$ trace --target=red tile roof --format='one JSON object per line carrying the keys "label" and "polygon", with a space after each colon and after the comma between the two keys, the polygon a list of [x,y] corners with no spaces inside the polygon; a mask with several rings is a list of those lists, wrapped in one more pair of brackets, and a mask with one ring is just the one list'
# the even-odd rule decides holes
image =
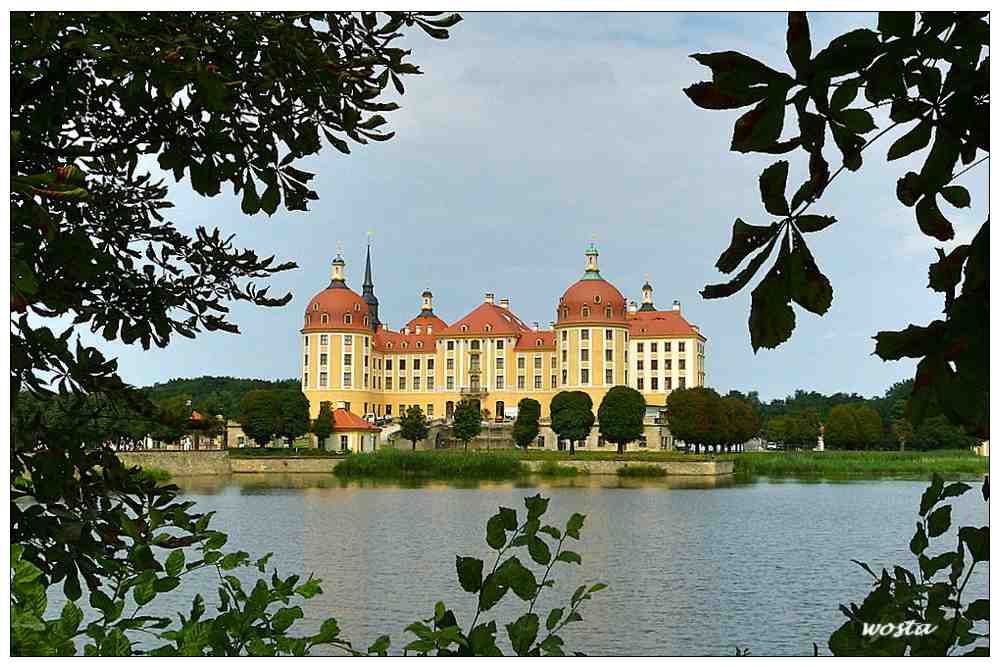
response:
{"label": "red tile roof", "polygon": [[342,408],[337,408],[333,412],[334,431],[356,431],[360,430],[377,432],[381,430],[362,418]]}
{"label": "red tile roof", "polygon": [[427,326],[431,326],[434,333],[447,329],[448,324],[436,315],[421,315],[415,317],[404,326],[409,327],[412,332],[419,326],[422,332],[425,331]]}
{"label": "red tile roof", "polygon": [[628,314],[628,321],[631,338],[648,338],[668,336],[701,336],[700,331],[684,319],[678,311],[668,310],[670,311],[641,311]]}
{"label": "red tile roof", "polygon": [[515,346],[515,350],[555,350],[555,332],[550,330],[544,331],[536,331],[532,330],[521,334]]}
{"label": "red tile roof", "polygon": [[380,326],[374,337],[374,350],[381,353],[428,354],[434,354],[436,350],[436,337],[439,331],[435,328],[433,334],[422,333],[418,335],[413,333],[407,335]]}
{"label": "red tile roof", "polygon": [[[357,293],[347,287],[330,287],[320,292],[312,298],[306,308],[303,332],[310,331],[329,331],[333,330],[370,331],[371,327],[364,322],[369,316],[368,306]],[[327,323],[322,322],[324,314],[327,318]],[[350,316],[351,323],[346,322],[347,316]]]}
{"label": "red tile roof", "polygon": [[459,336],[510,334],[517,336],[523,332],[530,332],[531,328],[527,325],[508,308],[503,308],[497,305],[484,302],[464,317],[446,328],[443,333],[444,337]]}
{"label": "red tile roof", "polygon": [[[608,322],[623,323],[626,317],[626,305],[625,298],[615,286],[602,278],[600,279],[581,279],[569,287],[560,299],[557,311],[557,324],[592,323]],[[589,314],[584,316],[584,308],[588,308]],[[611,309],[609,318],[607,308]]]}

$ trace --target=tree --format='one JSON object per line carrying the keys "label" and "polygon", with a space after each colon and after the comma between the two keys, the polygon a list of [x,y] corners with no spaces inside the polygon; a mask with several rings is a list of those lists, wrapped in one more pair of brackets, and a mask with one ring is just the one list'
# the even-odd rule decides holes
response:
{"label": "tree", "polygon": [[331,401],[321,401],[317,417],[312,423],[311,429],[313,434],[317,437],[317,444],[319,449],[326,449],[326,441],[333,432],[333,413]]}
{"label": "tree", "polygon": [[871,449],[877,446],[882,442],[884,434],[881,418],[877,411],[869,405],[864,404],[853,407],[860,446],[867,450]]}
{"label": "tree", "polygon": [[[880,12],[876,29],[856,29],[833,39],[828,47],[813,53],[807,17],[802,11],[788,13],[787,50],[791,72],[778,71],[746,55],[730,51],[691,56],[712,71],[712,81],[696,83],[684,91],[695,104],[706,109],[734,109],[756,105],[736,121],[730,150],[746,153],[787,153],[800,150],[808,155],[808,177],[788,201],[786,191],[790,163],[782,159],[763,170],[759,183],[764,210],[773,218],[769,225],[750,225],[736,218],[730,246],[720,255],[715,267],[730,274],[752,253],[759,251],[729,283],[706,286],[701,293],[705,299],[728,297],[745,287],[776,250],[777,260],[752,292],[749,331],[754,350],[775,347],[789,338],[796,324],[791,302],[817,315],[828,312],[834,291],[807,246],[806,237],[836,223],[836,218],[809,210],[844,169],[855,173],[863,164],[862,154],[893,130],[899,130],[886,155],[890,161],[927,151],[919,172],[909,171],[898,180],[895,195],[904,206],[913,207],[920,232],[943,243],[955,238],[954,227],[939,207],[942,200],[959,209],[971,206],[970,192],[955,181],[989,157],[989,24],[986,12]],[[929,405],[935,401],[948,418],[981,438],[988,438],[989,356],[989,224],[987,218],[972,241],[946,253],[939,248],[937,260],[930,265],[929,288],[943,295],[945,319],[876,334],[875,353],[884,360],[919,359],[908,415],[917,426],[928,414]],[[843,161],[832,175],[825,151],[828,129]],[[888,107],[890,124],[879,131],[869,109]],[[781,139],[785,126],[797,129],[797,136]],[[785,122],[786,106],[797,115],[797,122]]]}
{"label": "tree", "polygon": [[536,399],[524,398],[518,402],[518,414],[513,426],[513,438],[518,446],[527,449],[539,434],[539,421],[541,413],[541,405]]}
{"label": "tree", "polygon": [[417,441],[421,440],[427,437],[429,431],[426,417],[418,405],[412,405],[406,411],[400,421],[400,436],[405,439],[410,440],[412,444],[412,448],[415,452]]}
{"label": "tree", "polygon": [[775,416],[770,418],[767,422],[765,429],[768,442],[778,444],[784,444],[788,439],[788,430],[787,425],[788,417],[784,416]]}
{"label": "tree", "polygon": [[310,427],[309,412],[309,401],[299,388],[292,390],[271,390],[277,411],[278,421],[276,428],[276,434],[286,439],[287,445],[291,447],[295,439],[309,432]]}
{"label": "tree", "polygon": [[280,418],[274,392],[270,390],[255,390],[247,393],[241,403],[239,421],[243,432],[260,447],[264,447],[272,441],[279,431],[279,424]]}
{"label": "tree", "polygon": [[607,441],[617,444],[619,454],[623,454],[626,443],[636,441],[642,436],[646,405],[645,399],[640,392],[625,386],[615,386],[607,392],[602,400],[598,410],[597,417],[601,436]]}
{"label": "tree", "polygon": [[727,415],[728,432],[725,444],[730,450],[733,445],[740,445],[757,436],[761,428],[759,418],[751,406],[746,401],[731,395],[722,398],[723,407]]}
{"label": "tree", "polygon": [[551,427],[556,434],[559,440],[568,440],[570,444],[570,454],[575,456],[575,442],[585,439],[589,435],[595,421],[592,400],[587,393],[579,391],[563,391],[556,394],[550,403],[550,417]]}
{"label": "tree", "polygon": [[482,418],[478,400],[460,400],[456,406],[454,411],[452,428],[456,438],[463,442],[465,451],[467,451],[469,441],[476,437],[481,432],[482,428],[481,420]]}
{"label": "tree", "polygon": [[721,420],[722,404],[719,395],[712,389],[701,387],[674,390],[667,396],[667,417],[670,430],[674,437],[696,447],[713,445],[720,441],[719,425]]}
{"label": "tree", "polygon": [[857,449],[861,440],[854,408],[848,405],[842,405],[832,408],[825,424],[824,437],[824,446],[832,449]]}

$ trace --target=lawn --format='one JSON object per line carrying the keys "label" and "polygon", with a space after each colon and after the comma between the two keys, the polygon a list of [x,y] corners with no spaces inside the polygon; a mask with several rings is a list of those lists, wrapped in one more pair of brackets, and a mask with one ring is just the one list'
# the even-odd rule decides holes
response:
{"label": "lawn", "polygon": [[929,478],[934,473],[951,477],[974,477],[988,473],[989,459],[964,450],[941,450],[925,452],[869,451],[850,451],[752,452],[719,455],[719,459],[735,461],[736,474],[746,477],[763,476],[849,478],[856,477],[896,477]]}

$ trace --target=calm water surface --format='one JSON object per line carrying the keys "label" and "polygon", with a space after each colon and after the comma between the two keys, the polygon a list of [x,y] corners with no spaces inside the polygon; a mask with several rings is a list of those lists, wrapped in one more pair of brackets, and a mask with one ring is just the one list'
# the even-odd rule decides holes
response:
{"label": "calm water surface", "polygon": [[[582,608],[584,621],[563,634],[567,647],[594,655],[652,655],[731,654],[738,645],[758,655],[811,655],[814,640],[825,650],[828,635],[843,621],[837,605],[864,599],[870,578],[849,559],[867,560],[873,568],[900,563],[917,570],[907,547],[924,481],[799,482],[795,481],[709,484],[657,481],[627,482],[608,476],[553,482],[400,485],[339,481],[329,475],[240,475],[226,478],[175,479],[200,510],[217,510],[213,526],[230,534],[229,548],[245,550],[254,555],[275,551],[273,562],[282,573],[313,573],[323,580],[324,595],[306,602],[304,626],[311,629],[329,615],[337,617],[345,637],[363,648],[381,634],[391,634],[395,650],[412,638],[402,632],[407,623],[432,616],[434,603],[444,599],[467,625],[474,611],[475,597],[460,590],[455,572],[455,554],[488,557],[484,536],[485,521],[502,504],[523,511],[522,498],[540,492],[551,499],[548,520],[561,528],[573,511],[588,515],[578,550],[584,565],[556,570],[557,586],[542,593],[543,610],[564,604],[578,584],[603,581],[610,586]],[[988,521],[978,489],[955,501],[954,523],[980,525]],[[210,605],[216,598],[213,574],[205,573],[163,600],[187,601],[199,589]],[[513,621],[523,606],[516,598],[498,606],[496,618]],[[970,581],[971,599],[987,594],[987,571]]]}

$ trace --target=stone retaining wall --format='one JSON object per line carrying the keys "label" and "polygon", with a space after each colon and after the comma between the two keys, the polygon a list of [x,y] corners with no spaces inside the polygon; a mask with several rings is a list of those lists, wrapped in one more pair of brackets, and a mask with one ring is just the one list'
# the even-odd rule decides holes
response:
{"label": "stone retaining wall", "polygon": [[230,473],[230,460],[227,452],[222,450],[210,451],[180,451],[153,450],[149,451],[118,452],[118,458],[127,466],[140,466],[146,468],[158,468],[166,471],[173,475],[183,476],[198,475],[226,475]]}
{"label": "stone retaining wall", "polygon": [[[230,458],[227,451],[146,451],[142,452],[121,452],[117,455],[127,465],[162,469],[176,476],[241,474],[246,473],[330,473],[341,459],[316,457],[304,458]],[[650,465],[663,468],[668,476],[717,476],[733,474],[734,465],[733,461],[662,461],[564,460],[557,460],[558,465],[575,467],[596,475],[615,475],[620,467],[627,465]],[[543,465],[544,461],[524,461],[529,470],[536,470]]]}

